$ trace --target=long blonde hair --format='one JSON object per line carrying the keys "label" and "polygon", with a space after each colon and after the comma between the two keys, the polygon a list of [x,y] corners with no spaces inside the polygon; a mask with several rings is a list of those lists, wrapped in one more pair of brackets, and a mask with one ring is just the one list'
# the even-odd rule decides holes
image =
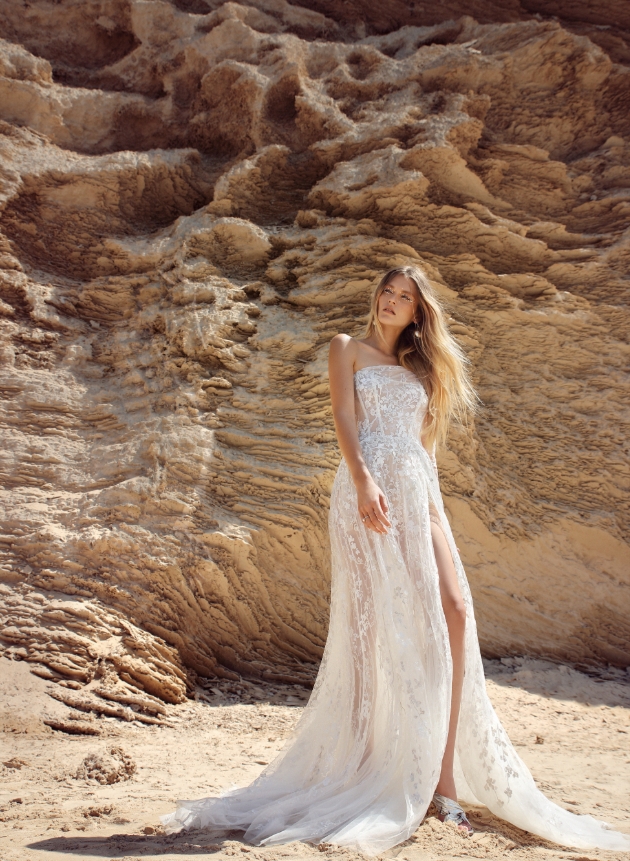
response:
{"label": "long blonde hair", "polygon": [[367,323],[365,337],[369,337],[376,332],[383,338],[383,330],[378,318],[378,300],[386,286],[395,275],[403,275],[416,285],[419,296],[419,305],[416,313],[417,323],[413,322],[402,331],[396,345],[396,351],[399,364],[415,373],[424,385],[429,401],[422,434],[426,447],[431,449],[434,443],[444,445],[452,419],[467,427],[469,417],[477,413],[477,404],[481,402],[470,380],[469,371],[470,362],[448,328],[444,309],[425,273],[418,266],[408,265],[391,269],[383,277],[374,291]]}

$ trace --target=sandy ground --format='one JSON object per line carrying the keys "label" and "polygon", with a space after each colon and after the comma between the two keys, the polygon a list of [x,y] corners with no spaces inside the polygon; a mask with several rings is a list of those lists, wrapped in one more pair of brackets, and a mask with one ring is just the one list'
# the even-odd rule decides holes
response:
{"label": "sandy ground", "polygon": [[[42,717],[68,714],[70,709],[46,695],[51,683],[31,675],[26,664],[0,660],[0,861],[67,861],[71,859],[173,859],[188,856],[221,858],[246,854],[251,859],[345,857],[364,858],[350,851],[298,843],[263,849],[242,844],[238,835],[197,832],[164,835],[158,816],[173,810],[176,799],[201,797],[251,781],[274,756],[293,727],[309,694],[304,688],[279,685],[214,682],[198,689],[195,700],[167,708],[170,727],[141,726],[111,718],[98,718],[99,737],[73,736],[45,727]],[[593,814],[630,834],[630,675],[613,669],[589,676],[567,667],[530,659],[505,659],[486,663],[489,694],[514,743],[540,785],[553,800],[574,811]],[[469,811],[478,833],[469,840],[429,815],[410,840],[384,854],[405,861],[429,861],[456,857],[534,859],[553,857],[583,861],[591,858],[630,859],[630,853],[584,852],[565,849],[533,837],[494,818],[483,808]],[[109,763],[118,782],[101,784],[85,775],[97,775]]]}

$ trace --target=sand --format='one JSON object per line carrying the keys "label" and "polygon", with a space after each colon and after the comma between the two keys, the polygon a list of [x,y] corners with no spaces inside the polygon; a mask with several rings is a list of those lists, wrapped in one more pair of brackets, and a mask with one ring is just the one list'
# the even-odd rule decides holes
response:
{"label": "sand", "polygon": [[[251,859],[342,857],[347,859],[364,857],[351,851],[296,843],[264,849],[244,844],[236,833],[187,832],[166,836],[158,818],[173,809],[176,799],[201,797],[251,781],[273,757],[291,731],[310,692],[297,686],[208,681],[196,690],[195,699],[167,708],[169,726],[151,727],[104,717],[92,721],[99,736],[76,736],[53,730],[42,722],[45,716],[68,719],[69,708],[47,695],[51,683],[30,674],[27,663],[0,660],[0,861],[91,859],[173,859],[185,856],[223,858],[245,854]],[[578,813],[591,813],[630,834],[630,675],[618,669],[584,673],[569,667],[532,659],[486,661],[488,692],[515,745],[543,790],[556,802]],[[479,808],[469,812],[477,833],[469,840],[429,815],[410,840],[384,854],[405,861],[428,861],[458,857],[532,859],[630,859],[630,853],[569,850],[519,831]]]}

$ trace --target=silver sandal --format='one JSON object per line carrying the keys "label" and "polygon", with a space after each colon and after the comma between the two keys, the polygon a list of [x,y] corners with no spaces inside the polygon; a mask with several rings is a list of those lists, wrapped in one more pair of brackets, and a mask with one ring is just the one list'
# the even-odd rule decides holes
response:
{"label": "silver sandal", "polygon": [[468,835],[472,835],[473,829],[463,809],[458,802],[434,792],[433,801],[438,810],[438,818],[443,822],[451,821],[455,822],[461,831],[465,831]]}

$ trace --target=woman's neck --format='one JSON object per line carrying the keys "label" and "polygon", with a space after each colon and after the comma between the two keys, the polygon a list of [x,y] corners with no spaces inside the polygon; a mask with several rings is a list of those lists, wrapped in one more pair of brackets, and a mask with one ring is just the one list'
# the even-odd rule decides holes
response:
{"label": "woman's neck", "polygon": [[385,338],[381,337],[378,333],[375,332],[373,346],[386,355],[390,357],[395,357],[397,354],[396,346],[400,333],[392,333],[391,337],[387,331],[385,334]]}

